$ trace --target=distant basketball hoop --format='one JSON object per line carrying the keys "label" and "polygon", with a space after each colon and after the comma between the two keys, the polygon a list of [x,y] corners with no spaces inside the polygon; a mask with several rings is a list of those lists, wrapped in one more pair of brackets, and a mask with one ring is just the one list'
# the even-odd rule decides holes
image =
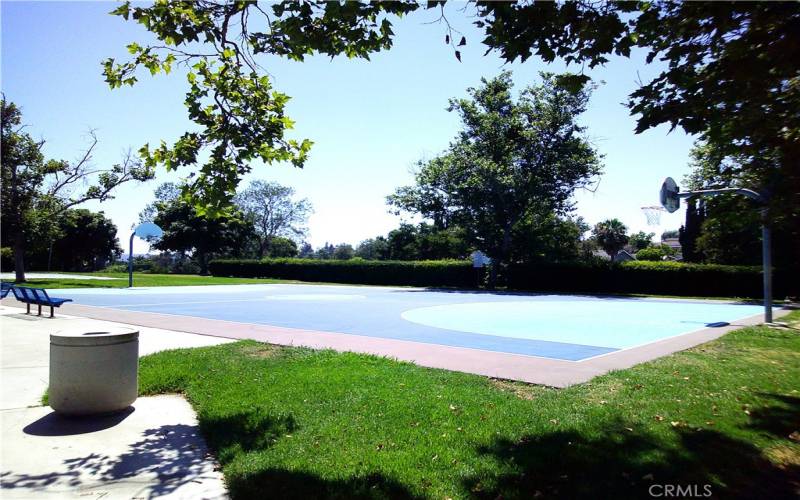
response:
{"label": "distant basketball hoop", "polygon": [[161,238],[163,235],[163,231],[159,226],[152,222],[147,221],[138,225],[131,234],[129,241],[129,256],[128,260],[129,282],[129,287],[133,287],[133,241],[135,236],[147,241],[151,242]]}
{"label": "distant basketball hoop", "polygon": [[650,226],[656,226],[660,225],[660,220],[662,212],[666,211],[663,207],[659,206],[646,206],[641,208],[647,220],[647,224]]}

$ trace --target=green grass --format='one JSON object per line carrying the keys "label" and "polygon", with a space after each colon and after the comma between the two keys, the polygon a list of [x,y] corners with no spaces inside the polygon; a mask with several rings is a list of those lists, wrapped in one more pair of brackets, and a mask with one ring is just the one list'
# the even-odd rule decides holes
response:
{"label": "green grass", "polygon": [[[248,284],[291,283],[291,281],[276,279],[235,278],[193,275],[163,274],[134,273],[134,286],[144,287],[204,285]],[[66,288],[126,288],[128,284],[128,273],[115,273],[95,272],[93,273],[73,273],[75,274],[101,277],[118,278],[113,280],[98,280],[54,278],[50,279],[40,278],[26,280],[26,285],[51,289]],[[13,281],[8,278],[2,281]]]}
{"label": "green grass", "polygon": [[652,484],[710,485],[715,496],[778,498],[794,496],[800,487],[800,311],[788,317],[796,325],[788,330],[750,326],[708,344],[560,390],[425,368],[380,357],[274,346],[248,341],[201,349],[169,351],[145,357],[140,363],[141,394],[184,393],[197,412],[201,428],[221,465],[233,498],[483,498],[580,497],[603,498],[647,497]]}

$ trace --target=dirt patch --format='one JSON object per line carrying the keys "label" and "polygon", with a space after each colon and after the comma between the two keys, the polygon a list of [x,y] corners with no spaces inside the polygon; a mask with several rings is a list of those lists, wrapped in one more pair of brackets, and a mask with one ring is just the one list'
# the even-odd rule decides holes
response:
{"label": "dirt patch", "polygon": [[800,450],[798,447],[789,445],[779,445],[766,449],[765,453],[772,462],[782,467],[789,467],[793,468],[800,467]]}
{"label": "dirt patch", "polygon": [[494,387],[502,392],[508,392],[513,394],[517,397],[524,400],[532,400],[536,398],[541,389],[542,388],[534,385],[500,379],[491,378],[490,382]]}
{"label": "dirt patch", "polygon": [[273,358],[281,354],[282,349],[281,347],[263,343],[258,343],[260,344],[243,346],[241,349],[242,354],[249,357],[262,359]]}

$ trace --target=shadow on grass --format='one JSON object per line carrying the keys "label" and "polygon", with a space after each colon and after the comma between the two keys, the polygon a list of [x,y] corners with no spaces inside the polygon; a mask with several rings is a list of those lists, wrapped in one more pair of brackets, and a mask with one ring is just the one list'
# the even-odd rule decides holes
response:
{"label": "shadow on grass", "polygon": [[748,428],[766,433],[777,438],[787,438],[791,433],[800,431],[800,397],[768,394],[761,393],[759,396],[772,398],[776,403],[767,407],[751,410],[750,418],[751,422]]}
{"label": "shadow on grass", "polygon": [[[366,498],[406,499],[415,498],[405,486],[382,475],[375,473],[360,477],[354,477],[338,480],[324,479],[309,472],[272,468],[239,473],[227,471],[226,479],[231,497],[237,499],[264,498],[296,499],[319,498],[339,498],[343,499]],[[266,415],[258,408],[221,417],[200,417],[200,425],[210,447],[214,451],[222,464],[227,464],[242,453],[264,451],[297,430],[297,424],[291,415]]]}
{"label": "shadow on grass", "polygon": [[[665,484],[692,492],[687,496],[706,496],[709,490],[714,497],[737,498],[796,498],[800,489],[800,467],[795,463],[776,464],[766,458],[760,449],[748,442],[708,429],[675,428],[677,441],[627,427],[619,421],[608,424],[608,432],[591,437],[571,431],[524,437],[516,442],[500,439],[490,445],[478,449],[479,453],[490,457],[499,465],[492,471],[466,478],[462,484],[475,498],[529,498],[538,496],[576,498],[645,498],[654,493],[663,495]],[[771,406],[754,411],[749,429],[762,430],[788,440],[790,422],[797,422],[800,399],[774,396],[788,404]]]}
{"label": "shadow on grass", "polygon": [[258,407],[248,412],[241,412],[221,417],[200,417],[200,428],[207,441],[210,448],[215,452],[221,463],[227,463],[240,453],[246,452],[266,450],[283,437],[295,431],[296,425],[294,418],[290,415],[284,415],[276,416],[265,414]]}
{"label": "shadow on grass", "polygon": [[312,474],[300,471],[291,471],[283,469],[268,469],[239,477],[227,478],[231,498],[238,499],[271,498],[282,499],[340,499],[344,500],[355,499],[413,499],[422,498],[412,494],[406,486],[381,474],[376,473],[339,480],[324,479]]}

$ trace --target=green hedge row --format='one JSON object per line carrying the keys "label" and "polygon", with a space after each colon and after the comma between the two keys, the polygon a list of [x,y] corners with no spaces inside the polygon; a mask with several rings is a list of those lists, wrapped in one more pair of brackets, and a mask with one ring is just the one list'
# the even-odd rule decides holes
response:
{"label": "green hedge row", "polygon": [[[532,266],[511,266],[508,273],[508,287],[519,290],[550,291],[572,293],[602,293],[647,294],[685,296],[727,297],[758,298],[763,297],[763,279],[760,266],[730,266],[707,264],[688,264],[676,262],[632,261],[621,264],[571,264]],[[796,296],[800,292],[797,282],[779,271],[773,274],[773,296],[780,300],[788,295]]]}
{"label": "green hedge row", "polygon": [[248,260],[213,260],[208,264],[211,275],[218,276],[278,278],[314,282],[406,286],[443,286],[472,288],[478,286],[482,275],[467,261],[369,261],[357,259],[349,260],[282,259]]}
{"label": "green hedge row", "polygon": [[[529,265],[512,265],[507,270],[505,278],[507,289],[546,292],[575,293],[646,294],[689,296],[762,298],[762,276],[760,267],[711,265],[653,261],[633,261],[620,264],[612,264],[603,262]],[[306,281],[356,284],[475,288],[481,285],[484,277],[482,271],[474,269],[468,261],[368,261],[357,259],[347,261],[299,259],[268,259],[264,260],[215,260],[208,264],[212,275],[219,276],[277,278]],[[774,273],[774,298],[800,295],[800,279],[793,279],[779,271]]]}

